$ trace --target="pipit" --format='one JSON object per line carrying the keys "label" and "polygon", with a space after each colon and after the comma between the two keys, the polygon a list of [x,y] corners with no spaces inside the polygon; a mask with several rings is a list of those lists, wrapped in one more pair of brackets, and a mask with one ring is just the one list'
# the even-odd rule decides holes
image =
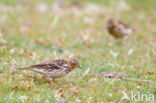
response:
{"label": "pipit", "polygon": [[78,67],[81,68],[80,64],[79,64],[78,60],[74,59],[76,58],[72,58],[70,59],[61,59],[46,61],[36,65],[33,65],[28,67],[20,68],[16,68],[19,70],[29,70],[37,72],[41,74],[45,75],[46,79],[49,80],[50,80],[52,77],[54,82],[55,80],[55,78],[63,77],[64,76],[71,72],[72,70]]}
{"label": "pipit", "polygon": [[107,29],[110,34],[114,37],[117,38],[121,38],[126,37],[130,34],[131,34],[132,31],[131,28],[129,28],[127,24],[126,24],[121,21],[120,21],[113,19],[109,19],[107,22]]}

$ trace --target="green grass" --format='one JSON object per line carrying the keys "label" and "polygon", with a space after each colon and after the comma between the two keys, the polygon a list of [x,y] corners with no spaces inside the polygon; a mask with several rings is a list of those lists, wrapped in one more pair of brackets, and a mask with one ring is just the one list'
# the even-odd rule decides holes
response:
{"label": "green grass", "polygon": [[[87,103],[118,103],[123,95],[122,91],[130,95],[131,91],[137,91],[146,94],[151,94],[156,95],[156,85],[145,83],[140,83],[120,80],[118,79],[109,79],[101,76],[101,72],[115,72],[126,75],[130,78],[143,79],[151,80],[156,83],[156,30],[156,18],[154,5],[156,5],[155,0],[143,0],[139,2],[139,0],[126,0],[126,2],[130,8],[128,11],[125,7],[121,9],[118,5],[118,0],[90,0],[92,1],[87,0],[81,1],[84,7],[75,11],[74,7],[69,6],[56,12],[53,11],[52,4],[56,1],[46,0],[27,0],[24,4],[20,4],[18,0],[1,0],[0,3],[0,25],[1,30],[0,41],[0,103],[22,103],[22,96],[26,96],[25,103],[48,103],[48,101],[52,103],[58,100],[66,100],[70,103]],[[9,70],[12,64],[16,62],[17,67],[33,65],[42,61],[60,58],[68,58],[73,55],[77,56],[78,59],[83,68],[83,70],[76,69],[66,76],[62,78],[57,79],[57,83],[51,83],[49,88],[47,81],[40,75],[30,71],[19,71],[13,75],[9,74]],[[106,23],[107,19],[112,17],[124,21],[132,27],[135,28],[139,28],[138,31],[133,29],[133,33],[126,39],[115,40],[106,30]],[[99,6],[103,8],[95,12],[91,11],[86,11],[85,7],[88,3],[92,3],[98,6],[96,10]],[[37,5],[44,2],[47,6],[47,11],[41,13],[37,9]],[[61,97],[57,90],[62,89],[66,97]],[[119,53],[115,59],[111,53],[111,51]],[[88,40],[83,40],[85,34],[87,34],[87,30],[89,34]],[[89,23],[83,22],[86,17],[90,19]],[[130,103],[133,101],[124,101],[122,103]],[[83,75],[88,69],[89,71],[84,77]],[[132,54],[128,55],[129,50],[132,50]],[[77,89],[78,93],[74,95],[74,93]],[[73,0],[68,0],[69,4]],[[142,101],[146,103],[150,102]],[[14,88],[16,86],[19,88]]]}

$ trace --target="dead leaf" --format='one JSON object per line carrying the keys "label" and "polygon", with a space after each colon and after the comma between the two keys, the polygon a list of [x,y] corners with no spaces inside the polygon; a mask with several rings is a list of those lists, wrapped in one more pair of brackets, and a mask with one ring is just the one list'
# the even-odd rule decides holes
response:
{"label": "dead leaf", "polygon": [[148,75],[153,75],[155,73],[153,72],[147,72]]}
{"label": "dead leaf", "polygon": [[79,9],[83,8],[83,5],[78,1],[74,1],[71,3],[71,7],[72,6]]}
{"label": "dead leaf", "polygon": [[88,41],[88,40],[90,37],[90,32],[92,31],[88,30],[83,31],[85,32],[80,32],[80,34],[82,38],[84,41]]}
{"label": "dead leaf", "polygon": [[46,43],[43,38],[40,38],[35,41],[41,45],[46,45]]}
{"label": "dead leaf", "polygon": [[21,81],[19,84],[19,88],[26,90],[26,89],[29,90],[31,89],[31,87],[28,81]]}
{"label": "dead leaf", "polygon": [[75,87],[70,88],[70,91],[75,95],[77,95],[79,92],[77,86],[73,86]]}
{"label": "dead leaf", "polygon": [[58,40],[59,44],[62,48],[66,46],[65,42],[60,38]]}
{"label": "dead leaf", "polygon": [[14,54],[16,50],[16,48],[12,48],[11,50],[10,48],[10,54]]}
{"label": "dead leaf", "polygon": [[36,8],[38,12],[43,13],[47,11],[48,9],[48,8],[47,4],[43,3],[39,3],[39,5],[38,3]]}
{"label": "dead leaf", "polygon": [[58,91],[58,93],[61,93],[63,91],[61,87]]}
{"label": "dead leaf", "polygon": [[132,29],[136,31],[137,32],[141,32],[141,30],[142,30],[140,26],[136,25],[132,25]]}
{"label": "dead leaf", "polygon": [[[102,10],[104,10],[102,7],[96,4],[92,3],[87,3],[84,9],[84,12],[89,15],[92,16],[94,16],[98,14],[101,14]],[[93,12],[94,12],[94,13],[93,14]]]}
{"label": "dead leaf", "polygon": [[47,83],[46,86],[48,88],[50,88],[50,83]]}
{"label": "dead leaf", "polygon": [[56,92],[59,93],[61,97],[66,98],[67,96],[63,91],[63,89],[61,88]]}
{"label": "dead leaf", "polygon": [[61,97],[66,98],[67,98],[67,95],[63,92],[61,92]]}
{"label": "dead leaf", "polygon": [[24,51],[21,47],[18,52],[20,56],[21,55],[25,52]]}
{"label": "dead leaf", "polygon": [[136,86],[136,87],[139,91],[141,88],[140,86]]}
{"label": "dead leaf", "polygon": [[90,37],[90,33],[92,32],[88,29],[83,32],[80,32],[81,37],[83,42],[87,47],[91,48],[91,44],[89,43]]}
{"label": "dead leaf", "polygon": [[113,96],[114,95],[110,93],[109,96],[110,97],[112,98]]}
{"label": "dead leaf", "polygon": [[115,92],[117,92],[117,88],[114,87],[113,90]]}
{"label": "dead leaf", "polygon": [[27,85],[27,90],[30,90],[31,88],[31,86],[29,85]]}
{"label": "dead leaf", "polygon": [[22,76],[25,77],[27,77],[32,78],[32,74],[25,72],[23,72]]}
{"label": "dead leaf", "polygon": [[18,88],[18,86],[14,86],[11,88],[16,89]]}
{"label": "dead leaf", "polygon": [[12,74],[16,72],[17,70],[16,71],[16,66],[14,65],[13,64],[10,68],[9,72],[11,73],[9,74]]}
{"label": "dead leaf", "polygon": [[94,24],[95,22],[95,20],[93,18],[89,17],[84,17],[83,21],[88,24]]}
{"label": "dead leaf", "polygon": [[25,25],[26,26],[21,26],[20,31],[21,33],[25,35],[29,33],[31,31],[29,27]]}
{"label": "dead leaf", "polygon": [[55,102],[57,103],[69,103],[65,100],[59,100],[57,101]]}
{"label": "dead leaf", "polygon": [[131,48],[130,50],[129,48],[128,55],[131,55],[133,52],[133,48]]}
{"label": "dead leaf", "polygon": [[6,44],[6,40],[2,39],[0,39],[0,44]]}
{"label": "dead leaf", "polygon": [[113,57],[115,60],[119,54],[118,52],[113,52],[115,51],[111,50],[110,53]]}
{"label": "dead leaf", "polygon": [[35,93],[38,94],[39,92],[39,90],[36,90]]}
{"label": "dead leaf", "polygon": [[97,78],[93,78],[89,80],[89,83],[96,83],[97,82]]}
{"label": "dead leaf", "polygon": [[77,103],[82,103],[80,99],[78,98],[76,98],[75,101]]}
{"label": "dead leaf", "polygon": [[22,103],[24,103],[24,101],[29,97],[25,96],[20,96],[19,98],[21,99]]}

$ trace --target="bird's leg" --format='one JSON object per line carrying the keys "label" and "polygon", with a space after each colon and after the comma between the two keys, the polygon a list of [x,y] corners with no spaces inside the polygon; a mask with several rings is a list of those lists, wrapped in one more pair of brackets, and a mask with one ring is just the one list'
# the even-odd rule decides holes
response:
{"label": "bird's leg", "polygon": [[46,79],[48,82],[49,84],[51,82],[51,78],[47,76],[46,75]]}
{"label": "bird's leg", "polygon": [[53,78],[53,82],[56,82],[55,78]]}

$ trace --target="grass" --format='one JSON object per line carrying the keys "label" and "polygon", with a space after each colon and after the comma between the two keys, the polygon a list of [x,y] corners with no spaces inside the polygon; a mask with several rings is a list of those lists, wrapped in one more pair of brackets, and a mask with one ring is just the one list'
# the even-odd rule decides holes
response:
{"label": "grass", "polygon": [[[156,67],[156,33],[155,29],[156,25],[155,5],[156,4],[154,0],[143,0],[140,2],[133,0],[125,0],[130,9],[126,7],[119,7],[119,1],[108,0],[102,1],[103,0],[95,1],[96,0],[88,1],[81,1],[81,2],[85,8],[89,2],[96,5],[95,8],[91,7],[88,11],[84,8],[80,9],[76,9],[70,6],[55,11],[52,6],[55,1],[48,0],[32,1],[33,0],[24,1],[25,3],[21,3],[16,0],[1,0],[0,3],[0,18],[1,16],[0,25],[1,30],[0,41],[0,103],[23,103],[21,102],[29,103],[33,102],[46,103],[52,103],[61,100],[66,100],[70,103],[116,103],[120,102],[123,103],[132,102],[124,100],[123,102],[119,101],[123,95],[123,91],[130,96],[131,91],[137,91],[146,94],[151,94],[156,95],[156,86],[151,84],[145,83],[129,82],[117,79],[109,79],[101,76],[101,72],[115,72],[126,75],[130,78],[143,79],[151,80],[156,83],[155,67]],[[46,80],[40,75],[30,71],[21,71],[11,75],[8,73],[12,64],[17,64],[17,67],[33,65],[34,64],[45,60],[49,60],[59,58],[68,58],[75,55],[84,69],[82,70],[76,69],[66,77],[57,79],[57,83],[48,84]],[[132,35],[129,36],[127,40],[122,39],[116,40],[111,36],[108,33],[105,28],[107,19],[112,17],[122,20],[134,28]],[[45,3],[47,10],[44,11],[44,6],[43,11],[37,8],[39,3]],[[62,88],[62,96],[57,92]],[[115,53],[119,54],[115,58]],[[147,103],[150,101],[141,101]],[[72,0],[68,0],[68,2],[72,2]],[[70,82],[74,82],[74,84]],[[95,10],[97,11],[90,11]]]}

